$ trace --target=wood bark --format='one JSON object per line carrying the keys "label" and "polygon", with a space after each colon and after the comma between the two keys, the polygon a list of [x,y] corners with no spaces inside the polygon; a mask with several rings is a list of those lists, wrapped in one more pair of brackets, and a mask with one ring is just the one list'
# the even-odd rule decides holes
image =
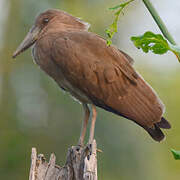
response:
{"label": "wood bark", "polygon": [[29,180],[97,180],[97,160],[96,151],[97,153],[96,141],[94,140],[92,144],[85,146],[87,147],[72,146],[72,147],[68,149],[67,157],[65,165],[61,167],[61,166],[56,165],[56,158],[54,154],[51,154],[49,162],[47,162],[43,154],[41,154],[37,155],[37,153],[36,148],[32,148],[31,161],[31,166],[30,171]]}

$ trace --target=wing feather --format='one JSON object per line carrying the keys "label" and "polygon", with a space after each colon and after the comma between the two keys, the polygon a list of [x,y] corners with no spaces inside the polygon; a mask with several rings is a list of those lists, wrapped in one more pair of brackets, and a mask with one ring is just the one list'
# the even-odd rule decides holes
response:
{"label": "wing feather", "polygon": [[152,127],[156,122],[160,122],[164,110],[164,106],[156,94],[152,89],[134,69],[132,66],[132,61],[130,57],[113,46],[107,46],[106,41],[92,33],[83,31],[81,32],[66,32],[60,34],[58,39],[54,41],[55,52],[51,55],[61,69],[65,77],[74,87],[82,92],[96,105],[112,112],[114,112],[134,121],[138,124],[144,127]]}

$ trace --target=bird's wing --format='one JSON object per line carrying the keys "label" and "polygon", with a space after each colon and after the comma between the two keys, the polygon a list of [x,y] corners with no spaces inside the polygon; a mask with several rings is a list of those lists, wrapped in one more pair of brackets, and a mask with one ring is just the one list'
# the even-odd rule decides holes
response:
{"label": "bird's wing", "polygon": [[84,32],[68,32],[59,34],[59,37],[54,41],[52,49],[52,57],[63,73],[65,77],[73,86],[81,91],[96,105],[109,111],[120,115],[132,120],[143,127],[153,127],[154,124],[160,121],[164,110],[164,106],[153,90],[134,69],[131,64],[130,57],[113,46],[107,46],[106,41],[94,34],[82,31]]}
{"label": "bird's wing", "polygon": [[120,52],[121,53],[126,57],[127,61],[129,61],[129,62],[132,66],[134,63],[134,61],[129,55],[122,51],[118,49]]}

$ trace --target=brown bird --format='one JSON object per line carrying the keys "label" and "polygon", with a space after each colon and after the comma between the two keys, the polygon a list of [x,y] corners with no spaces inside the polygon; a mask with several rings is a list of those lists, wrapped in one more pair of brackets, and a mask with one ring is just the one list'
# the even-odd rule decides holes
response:
{"label": "brown bird", "polygon": [[164,135],[160,128],[168,129],[171,127],[168,121],[163,118],[164,108],[163,104],[155,92],[134,69],[132,66],[133,62],[132,58],[114,46],[107,46],[106,41],[98,35],[91,32],[88,32],[89,24],[65,12],[57,10],[51,9],[40,14],[36,19],[34,24],[25,38],[13,55],[14,58],[21,53],[33,45],[32,54],[36,64],[51,77],[53,78],[62,89],[68,92],[82,103],[85,114],[79,141],[79,145],[83,145],[87,125],[90,115],[90,111],[88,105],[92,105],[92,119],[89,140],[91,144],[94,137],[94,132],[96,117],[96,106],[108,111],[124,117],[133,121],[145,129],[155,141],[161,141],[164,137]]}

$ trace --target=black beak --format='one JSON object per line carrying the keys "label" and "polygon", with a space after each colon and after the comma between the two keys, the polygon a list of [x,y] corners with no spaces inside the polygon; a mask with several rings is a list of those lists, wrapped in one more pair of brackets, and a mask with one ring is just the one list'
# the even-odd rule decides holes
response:
{"label": "black beak", "polygon": [[21,53],[23,52],[33,45],[38,38],[38,36],[40,32],[40,28],[33,26],[28,33],[23,41],[19,46],[15,52],[14,53],[12,57],[15,58]]}

